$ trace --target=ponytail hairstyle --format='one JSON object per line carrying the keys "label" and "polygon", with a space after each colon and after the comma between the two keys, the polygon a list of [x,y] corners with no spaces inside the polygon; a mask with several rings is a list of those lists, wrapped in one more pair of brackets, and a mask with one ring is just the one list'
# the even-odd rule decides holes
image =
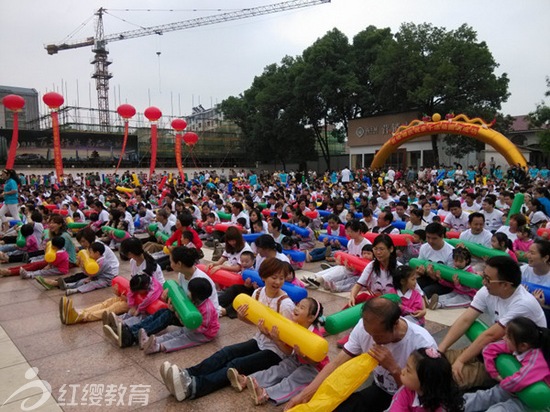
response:
{"label": "ponytail hairstyle", "polygon": [[134,276],[130,279],[130,288],[132,292],[136,292],[141,291],[148,290],[151,284],[151,276],[147,274],[143,273],[141,273]]}
{"label": "ponytail hairstyle", "polygon": [[308,315],[314,315],[314,319],[312,323],[316,328],[324,324],[324,318],[323,314],[324,310],[323,305],[316,299],[312,297],[308,297],[304,298],[309,302],[309,308]]}
{"label": "ponytail hairstyle", "polygon": [[517,317],[508,322],[506,329],[506,333],[516,346],[522,343],[528,344],[530,348],[541,350],[546,361],[550,368],[550,333],[549,329],[540,327],[531,319],[524,317]]}
{"label": "ponytail hairstyle", "polygon": [[419,380],[422,395],[419,394],[419,401],[424,408],[429,411],[436,411],[439,407],[448,412],[460,412],[464,411],[464,400],[454,379],[452,373],[452,366],[445,356],[435,348],[421,348],[414,351],[411,355],[414,359],[416,366],[416,372]]}
{"label": "ponytail hairstyle", "polygon": [[504,244],[505,245],[507,249],[513,250],[513,244],[512,242],[505,233],[499,232],[498,232],[493,235],[496,239],[499,244],[500,245]]}

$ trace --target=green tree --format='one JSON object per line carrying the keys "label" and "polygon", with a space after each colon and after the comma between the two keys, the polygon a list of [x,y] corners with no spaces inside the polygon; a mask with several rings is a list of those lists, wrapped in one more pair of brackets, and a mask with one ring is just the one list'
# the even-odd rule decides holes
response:
{"label": "green tree", "polygon": [[[378,59],[372,73],[375,89],[380,91],[377,97],[382,107],[399,111],[415,109],[430,116],[435,113],[445,114],[452,110],[474,117],[494,118],[501,105],[508,97],[508,78],[505,73],[500,76],[495,75],[495,71],[498,66],[488,48],[487,43],[478,41],[476,32],[465,24],[452,31],[426,23],[418,25],[407,23],[402,25],[392,42],[387,42]],[[438,164],[437,135],[432,137],[432,147]],[[462,145],[466,145],[468,139],[457,135],[454,139]]]}
{"label": "green tree", "polygon": [[320,147],[328,169],[330,169],[331,157],[329,145],[329,134],[327,130],[329,124],[336,125],[347,133],[349,120],[359,115],[360,109],[357,103],[357,96],[359,89],[359,83],[354,71],[354,65],[352,59],[351,47],[346,36],[337,29],[333,29],[304,51],[301,59],[297,60],[294,68],[296,75],[294,87],[294,94],[299,110],[302,114],[302,123],[310,127]]}
{"label": "green tree", "polygon": [[227,118],[234,121],[242,129],[247,156],[263,161],[280,161],[285,169],[288,160],[307,160],[312,158],[314,141],[311,131],[301,124],[301,112],[297,111],[292,92],[294,81],[292,69],[296,60],[290,57],[285,57],[280,65],[274,64],[267,66],[261,76],[255,78],[251,87],[238,97],[230,97],[222,102],[221,108]]}
{"label": "green tree", "polygon": [[[536,105],[536,111],[529,113],[530,126],[538,128],[543,129],[537,132],[539,139],[539,143],[541,148],[547,155],[550,154],[550,108],[544,101]],[[546,97],[550,97],[550,77],[547,77],[546,80],[548,89],[545,94]]]}

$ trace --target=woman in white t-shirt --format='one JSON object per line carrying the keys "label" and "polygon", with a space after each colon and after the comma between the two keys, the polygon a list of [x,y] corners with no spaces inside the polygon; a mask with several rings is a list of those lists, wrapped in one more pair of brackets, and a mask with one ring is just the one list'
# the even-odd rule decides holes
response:
{"label": "woman in white t-shirt", "polygon": [[[356,282],[357,277],[360,273],[354,268],[342,265],[337,265],[317,273],[314,279],[308,278],[308,283],[317,286],[322,286],[326,289],[335,292],[349,291]],[[349,239],[347,246],[347,253],[360,257],[364,246],[372,243],[363,237],[362,232],[364,225],[358,219],[354,219],[346,224],[346,234]]]}
{"label": "woman in white t-shirt", "polygon": [[229,227],[225,234],[225,248],[220,259],[215,263],[210,264],[208,267],[208,272],[212,274],[221,269],[233,272],[240,272],[242,268],[241,269],[240,255],[245,251],[253,251],[245,241],[240,230],[235,227]]}

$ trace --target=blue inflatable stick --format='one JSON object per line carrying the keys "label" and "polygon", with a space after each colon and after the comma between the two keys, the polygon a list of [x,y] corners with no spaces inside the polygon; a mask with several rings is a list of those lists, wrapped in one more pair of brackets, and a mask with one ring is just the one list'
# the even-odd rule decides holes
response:
{"label": "blue inflatable stick", "polygon": [[[307,297],[307,289],[299,287],[287,282],[285,282],[281,289],[296,303]],[[256,283],[258,286],[263,287],[265,284],[257,272],[253,270],[247,269],[242,272],[242,276],[244,280],[250,279],[251,281]]]}

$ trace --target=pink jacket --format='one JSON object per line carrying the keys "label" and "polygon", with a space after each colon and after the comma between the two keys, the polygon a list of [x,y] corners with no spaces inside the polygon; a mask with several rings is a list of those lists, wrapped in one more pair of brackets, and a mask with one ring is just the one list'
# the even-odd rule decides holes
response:
{"label": "pink jacket", "polygon": [[128,293],[127,300],[129,307],[137,307],[139,312],[145,312],[147,307],[156,301],[161,297],[163,290],[162,285],[153,277],[151,277],[151,284],[149,290],[146,295],[144,299],[138,304],[136,299],[138,294],[130,290]]}
{"label": "pink jacket", "polygon": [[[442,278],[439,282],[441,285],[449,287],[455,289],[453,290],[459,294],[467,295],[473,298],[477,292],[477,290],[472,288],[466,287],[462,285],[457,286],[452,282],[447,281],[443,279]],[[472,267],[469,266],[463,270],[471,273],[475,273]]]}
{"label": "pink jacket", "polygon": [[550,368],[543,355],[541,349],[531,349],[520,355],[510,352],[505,342],[503,340],[487,345],[483,351],[483,355],[486,369],[492,378],[498,377],[499,373],[496,368],[496,359],[499,354],[512,354],[520,361],[521,367],[519,371],[501,381],[500,386],[508,392],[515,393],[520,391],[530,385],[539,381],[543,381],[547,384],[550,384]]}
{"label": "pink jacket", "polygon": [[201,313],[203,320],[202,324],[196,330],[196,332],[201,333],[208,339],[213,339],[217,334],[219,330],[220,326],[218,317],[218,313],[211,300],[206,298],[202,303],[197,306],[198,311]]}
{"label": "pink jacket", "polygon": [[514,251],[519,251],[526,252],[528,251],[530,246],[534,243],[534,240],[530,239],[529,239],[525,241],[519,239],[515,239],[513,243],[513,247]]}
{"label": "pink jacket", "polygon": [[[419,404],[417,393],[408,388],[402,385],[401,387],[395,394],[392,399],[392,403],[387,411],[390,412],[426,412],[429,411]],[[435,412],[443,412],[443,408],[438,407]]]}
{"label": "pink jacket", "polygon": [[[424,305],[423,298],[417,290],[412,290],[412,295],[411,293],[410,299],[404,296],[400,296],[402,302],[401,307],[401,311],[403,316],[411,315],[412,314],[423,309],[424,309]],[[417,318],[418,322],[422,325],[425,323],[425,319],[423,318]]]}

